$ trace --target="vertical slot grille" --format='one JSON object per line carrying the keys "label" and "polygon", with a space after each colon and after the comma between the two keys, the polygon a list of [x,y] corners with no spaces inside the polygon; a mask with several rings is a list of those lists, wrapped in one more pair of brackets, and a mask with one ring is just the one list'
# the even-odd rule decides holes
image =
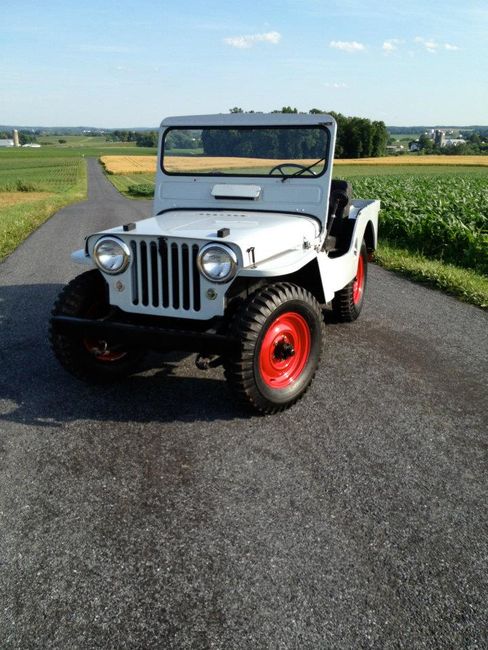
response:
{"label": "vertical slot grille", "polygon": [[137,305],[139,301],[138,280],[138,264],[137,245],[135,241],[130,242],[131,253],[132,251],[133,263],[131,269],[132,293],[132,301],[134,305]]}
{"label": "vertical slot grille", "polygon": [[131,269],[132,299],[133,304],[148,307],[149,312],[153,308],[157,308],[190,311],[200,311],[201,307],[200,290],[200,276],[197,265],[197,258],[200,247],[196,244],[179,243],[174,242],[168,243],[163,237],[156,240],[131,240],[130,245],[133,257],[133,261]]}
{"label": "vertical slot grille", "polygon": [[192,247],[192,260],[191,265],[193,277],[193,299],[194,307],[195,311],[199,311],[201,306],[200,299],[200,275],[197,264],[197,258],[199,250],[198,245],[194,244]]}
{"label": "vertical slot grille", "polygon": [[140,244],[141,277],[142,283],[142,288],[141,292],[142,298],[142,304],[147,307],[149,303],[148,296],[149,292],[148,281],[149,280],[148,275],[147,250],[147,244],[143,240]]}
{"label": "vertical slot grille", "polygon": [[171,272],[170,281],[172,284],[172,305],[174,309],[180,309],[180,274],[179,253],[177,244],[173,243],[171,246]]}
{"label": "vertical slot grille", "polygon": [[156,242],[152,241],[150,244],[150,270],[152,282],[152,305],[155,307],[159,306],[159,284],[158,261],[158,254]]}

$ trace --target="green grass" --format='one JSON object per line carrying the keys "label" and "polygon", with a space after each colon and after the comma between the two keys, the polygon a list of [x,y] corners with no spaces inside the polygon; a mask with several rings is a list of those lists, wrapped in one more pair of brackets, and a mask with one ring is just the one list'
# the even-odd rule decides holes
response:
{"label": "green grass", "polygon": [[172,148],[167,150],[167,156],[184,156],[186,157],[191,156],[198,156],[203,155],[203,148],[187,149]]}
{"label": "green grass", "polygon": [[484,309],[488,309],[488,277],[471,270],[462,268],[436,260],[428,259],[418,253],[413,252],[382,243],[375,254],[375,261],[385,268],[402,274],[413,280],[434,288],[439,289],[464,301],[478,306]]}
{"label": "green grass", "polygon": [[61,193],[70,189],[77,181],[83,162],[81,158],[42,158],[8,157],[2,156],[0,160],[0,191],[14,191],[18,180],[31,186],[31,191],[40,191]]}
{"label": "green grass", "polygon": [[[78,135],[45,135],[37,137],[37,142],[43,146],[68,147],[90,146],[104,144],[111,144],[106,141],[106,137],[102,135],[98,136]],[[59,140],[64,140],[64,143],[59,143]]]}
{"label": "green grass", "polygon": [[95,143],[84,146],[77,145],[69,146],[64,145],[54,146],[43,146],[40,148],[0,148],[0,160],[23,159],[32,159],[36,160],[57,158],[74,157],[82,158],[87,157],[98,157],[106,155],[156,155],[157,151],[156,148],[150,148],[131,146],[130,144],[110,143]]}
{"label": "green grass", "polygon": [[153,198],[146,196],[135,196],[129,192],[129,187],[135,185],[152,185],[154,188],[155,174],[153,173],[136,173],[128,175],[116,174],[106,174],[106,177],[122,194],[128,198],[137,199],[141,199]]}
{"label": "green grass", "polygon": [[0,208],[0,261],[8,255],[31,233],[59,209],[86,196],[87,186],[86,163],[82,158],[65,158],[27,157],[21,156],[0,156],[0,187],[7,195],[18,188],[18,180],[31,191],[45,192],[46,196],[29,203],[16,203]]}

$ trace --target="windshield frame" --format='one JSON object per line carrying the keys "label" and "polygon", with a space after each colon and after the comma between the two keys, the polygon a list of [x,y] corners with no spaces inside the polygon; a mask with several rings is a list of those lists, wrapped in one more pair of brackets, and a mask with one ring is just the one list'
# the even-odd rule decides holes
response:
{"label": "windshield frame", "polygon": [[[318,179],[328,172],[330,161],[330,153],[332,136],[330,130],[327,125],[319,123],[320,124],[299,124],[267,125],[263,124],[257,125],[181,125],[169,126],[164,129],[161,139],[160,155],[159,166],[164,175],[174,177],[192,177],[196,178],[205,177],[207,178],[212,177],[220,179],[229,178],[275,178],[280,180],[303,179]],[[289,174],[261,174],[225,173],[205,172],[176,172],[167,170],[164,166],[165,148],[165,141],[171,131],[178,130],[190,131],[193,130],[205,130],[203,129],[220,130],[279,130],[283,129],[294,130],[321,129],[325,131],[326,141],[323,158],[324,162],[323,170],[316,174],[303,174],[293,175],[297,170]],[[290,160],[290,165],[297,164],[298,159]],[[277,165],[286,165],[286,163],[279,163],[277,158]]]}

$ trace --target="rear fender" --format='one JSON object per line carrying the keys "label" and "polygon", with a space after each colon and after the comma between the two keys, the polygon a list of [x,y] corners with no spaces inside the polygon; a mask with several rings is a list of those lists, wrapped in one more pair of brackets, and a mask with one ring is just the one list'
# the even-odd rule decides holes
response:
{"label": "rear fender", "polygon": [[380,207],[380,201],[369,201],[355,200],[352,206],[357,209],[351,211],[350,219],[355,220],[347,252],[338,257],[329,257],[324,251],[318,254],[317,260],[321,278],[323,293],[327,303],[331,300],[336,292],[342,289],[354,279],[357,271],[358,258],[363,240],[364,240],[369,254],[373,253],[377,246],[378,215]]}

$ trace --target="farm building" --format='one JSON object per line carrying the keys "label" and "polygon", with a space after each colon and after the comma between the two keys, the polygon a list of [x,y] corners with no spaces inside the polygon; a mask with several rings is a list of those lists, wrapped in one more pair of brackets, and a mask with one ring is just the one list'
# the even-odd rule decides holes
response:
{"label": "farm building", "polygon": [[445,146],[458,146],[466,143],[466,140],[462,138],[446,138],[445,142]]}
{"label": "farm building", "polygon": [[13,147],[14,145],[14,140],[12,139],[0,139],[0,147]]}

